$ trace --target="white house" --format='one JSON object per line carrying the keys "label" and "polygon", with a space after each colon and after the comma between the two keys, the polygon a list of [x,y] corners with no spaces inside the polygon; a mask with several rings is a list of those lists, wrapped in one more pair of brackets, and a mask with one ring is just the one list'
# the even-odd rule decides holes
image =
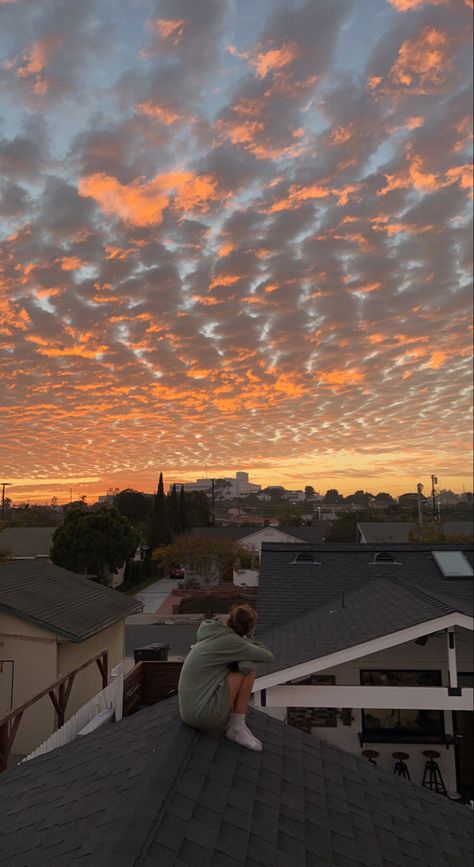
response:
{"label": "white house", "polygon": [[395,751],[409,755],[405,762],[413,782],[423,783],[428,749],[440,753],[437,762],[446,791],[474,795],[473,732],[473,621],[472,614],[473,572],[470,551],[437,546],[399,546],[397,550],[381,550],[380,546],[357,547],[353,546],[304,546],[295,552],[295,546],[263,545],[258,598],[259,638],[275,652],[272,664],[260,668],[254,686],[256,705],[272,716],[313,733],[338,746],[358,754],[368,749],[378,753],[371,758],[387,770],[395,768]]}

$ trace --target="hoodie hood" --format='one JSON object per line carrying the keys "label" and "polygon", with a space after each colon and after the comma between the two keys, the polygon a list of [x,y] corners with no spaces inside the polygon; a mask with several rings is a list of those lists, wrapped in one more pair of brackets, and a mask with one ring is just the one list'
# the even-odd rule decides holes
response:
{"label": "hoodie hood", "polygon": [[196,639],[198,642],[208,638],[214,637],[223,633],[229,631],[229,627],[218,620],[208,619],[201,623],[198,629]]}

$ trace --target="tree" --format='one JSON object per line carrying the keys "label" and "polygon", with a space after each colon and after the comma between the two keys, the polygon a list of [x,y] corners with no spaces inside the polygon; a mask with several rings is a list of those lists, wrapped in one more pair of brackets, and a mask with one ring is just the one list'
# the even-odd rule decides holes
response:
{"label": "tree", "polygon": [[255,556],[252,550],[242,545],[228,540],[204,539],[187,534],[183,534],[174,540],[172,544],[156,549],[153,554],[153,560],[157,561],[163,572],[167,575],[173,566],[183,565],[187,572],[191,572],[199,577],[200,582],[208,588],[222,578],[227,570],[245,568],[252,562]]}
{"label": "tree", "polygon": [[169,523],[170,530],[173,537],[182,532],[180,517],[179,502],[175,484],[174,484],[171,491],[168,495],[167,499],[167,503]]}
{"label": "tree", "polygon": [[410,542],[419,543],[467,543],[472,542],[474,538],[473,534],[467,534],[469,535],[450,533],[446,532],[442,523],[432,521],[425,523],[420,527],[418,526],[411,530],[408,537]]}
{"label": "tree", "polygon": [[167,545],[170,541],[170,530],[168,516],[167,501],[164,493],[163,474],[160,472],[158,487],[154,499],[152,522],[149,540],[149,544],[153,550],[161,545]]}
{"label": "tree", "polygon": [[388,505],[393,503],[394,501],[392,497],[389,493],[384,492],[380,492],[376,494],[375,498],[375,502],[379,504],[383,504],[385,503]]}
{"label": "tree", "polygon": [[302,516],[304,507],[298,504],[293,504],[289,502],[286,502],[281,504],[278,510],[278,525],[281,527],[301,526],[304,524],[304,520]]}
{"label": "tree", "polygon": [[344,499],[342,495],[335,489],[328,489],[323,499],[323,503],[333,505],[342,503]]}
{"label": "tree", "polygon": [[79,509],[67,511],[63,525],[55,530],[50,556],[55,564],[75,572],[95,577],[102,583],[106,583],[108,574],[117,571],[135,552],[138,542],[138,535],[126,517],[121,515],[115,507],[103,506],[86,512]]}
{"label": "tree", "polygon": [[207,526],[211,526],[211,512],[208,498],[203,491],[193,491],[185,494],[186,499],[187,521],[187,528],[190,529],[194,527]]}
{"label": "tree", "polygon": [[355,493],[345,498],[345,502],[350,503],[355,505],[368,506],[373,499],[373,495],[369,493],[362,490],[357,490]]}
{"label": "tree", "polygon": [[184,486],[181,486],[179,498],[179,519],[181,531],[183,533],[189,529],[187,511],[186,494],[185,496]]}
{"label": "tree", "polygon": [[314,492],[314,487],[310,485],[306,485],[304,491],[305,495],[305,499],[312,499],[314,495],[315,491]]}
{"label": "tree", "polygon": [[369,510],[356,511],[343,511],[338,513],[335,520],[332,521],[325,535],[325,542],[335,543],[353,543],[357,542],[357,524],[363,521],[380,522],[380,515]]}
{"label": "tree", "polygon": [[149,518],[151,510],[151,504],[150,497],[131,488],[120,490],[114,497],[114,505],[119,511],[123,515],[128,518],[133,525],[144,522]]}

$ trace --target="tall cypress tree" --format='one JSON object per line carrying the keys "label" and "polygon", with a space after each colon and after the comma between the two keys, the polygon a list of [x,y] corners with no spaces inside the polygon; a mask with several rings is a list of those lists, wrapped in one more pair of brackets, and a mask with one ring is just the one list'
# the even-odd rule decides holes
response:
{"label": "tall cypress tree", "polygon": [[173,485],[172,489],[167,498],[168,508],[168,515],[170,531],[173,536],[178,535],[181,531],[181,526],[179,510],[179,503],[176,489],[176,485]]}
{"label": "tall cypress tree", "polygon": [[181,486],[180,494],[179,499],[179,515],[180,531],[183,533],[187,532],[188,528],[187,507],[186,501],[186,497],[183,486]]}
{"label": "tall cypress tree", "polygon": [[154,505],[150,540],[149,544],[153,549],[163,545],[169,544],[170,540],[170,530],[168,516],[167,501],[164,493],[163,474],[160,472],[158,487],[154,499]]}

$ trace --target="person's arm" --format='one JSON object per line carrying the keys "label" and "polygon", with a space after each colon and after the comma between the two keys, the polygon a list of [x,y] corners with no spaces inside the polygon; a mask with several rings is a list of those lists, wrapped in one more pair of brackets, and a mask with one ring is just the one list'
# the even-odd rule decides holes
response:
{"label": "person's arm", "polygon": [[266,647],[262,644],[254,640],[240,637],[236,634],[233,635],[229,634],[229,651],[232,655],[232,661],[238,661],[239,665],[239,670],[243,670],[240,666],[241,663],[254,663],[253,667],[245,666],[245,671],[254,670],[257,663],[270,662],[273,658],[273,653]]}

